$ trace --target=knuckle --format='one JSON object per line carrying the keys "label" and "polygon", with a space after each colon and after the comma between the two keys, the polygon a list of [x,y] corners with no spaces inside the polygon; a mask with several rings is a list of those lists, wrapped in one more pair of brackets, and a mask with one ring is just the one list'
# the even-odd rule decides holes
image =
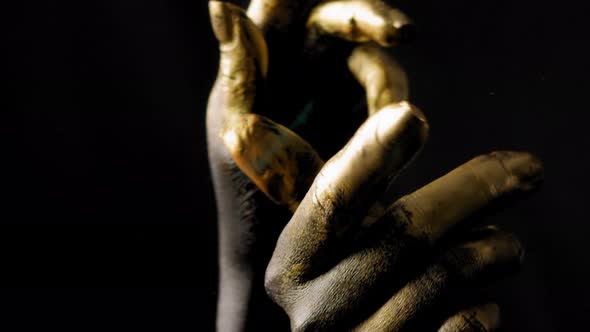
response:
{"label": "knuckle", "polygon": [[297,297],[297,292],[299,284],[297,276],[304,269],[296,264],[287,268],[282,264],[278,264],[271,262],[266,269],[264,281],[264,287],[267,294],[274,302],[280,305],[283,309],[288,310],[292,303],[293,299]]}
{"label": "knuckle", "polygon": [[327,167],[321,171],[316,178],[315,184],[312,190],[313,190],[312,203],[314,208],[318,213],[320,218],[328,218],[336,213],[337,210],[345,205],[345,192],[337,186],[341,181],[338,177],[337,167],[334,167],[333,162],[328,169]]}
{"label": "knuckle", "polygon": [[278,303],[280,300],[281,296],[285,291],[286,285],[284,275],[281,271],[277,266],[277,264],[269,264],[266,270],[265,274],[264,283],[264,287],[267,293],[272,300]]}

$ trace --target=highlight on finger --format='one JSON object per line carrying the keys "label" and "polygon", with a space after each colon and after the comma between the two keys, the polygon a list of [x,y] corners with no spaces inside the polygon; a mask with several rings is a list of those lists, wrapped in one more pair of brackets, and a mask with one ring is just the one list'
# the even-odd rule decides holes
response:
{"label": "highlight on finger", "polygon": [[371,115],[384,106],[390,104],[408,100],[409,96],[409,83],[406,73],[387,51],[375,44],[369,43],[364,45],[360,45],[355,48],[348,59],[348,65],[350,70],[361,85],[365,89],[369,114]]}
{"label": "highlight on finger", "polygon": [[337,0],[322,2],[312,10],[307,22],[307,26],[312,38],[316,38],[320,35],[330,35],[354,42],[363,42],[374,41],[385,47],[394,46],[412,39],[415,32],[415,28],[410,19],[398,9],[392,8],[380,0]]}
{"label": "highlight on finger", "polygon": [[297,11],[300,7],[299,5],[301,1],[297,0],[251,0],[247,12],[248,15],[252,20],[263,32],[267,32],[270,28],[283,29],[289,26],[290,22],[298,15]]}
{"label": "highlight on finger", "polygon": [[245,114],[239,117],[229,120],[222,135],[222,139],[236,164],[270,199],[279,204],[286,206],[294,212],[324,163],[315,150],[303,139],[287,128],[262,116],[254,114]]}
{"label": "highlight on finger", "polygon": [[346,237],[347,231],[356,225],[362,225],[363,218],[376,198],[391,179],[396,176],[421,148],[427,136],[428,126],[422,114],[408,103],[404,103],[385,108],[366,120],[346,146],[325,164],[318,174],[294,215],[282,232],[267,270],[268,289],[273,289],[276,283],[282,285],[286,279],[301,280],[332,264],[339,259],[337,255],[330,256],[326,253],[334,249],[326,244],[332,241],[339,241]]}
{"label": "highlight on finger", "polygon": [[219,43],[220,55],[220,67],[212,96],[219,99],[215,101],[223,104],[219,108],[230,113],[237,113],[250,112],[254,101],[257,78],[266,76],[268,68],[268,52],[266,43],[260,30],[250,20],[241,8],[229,3],[218,1],[209,1],[210,17],[213,31]]}
{"label": "highlight on finger", "polygon": [[392,219],[406,227],[408,233],[425,240],[434,243],[453,227],[490,203],[514,193],[527,192],[536,188],[541,183],[543,176],[543,167],[541,162],[529,153],[521,152],[503,151],[480,156],[464,164],[442,177],[414,192],[403,197],[390,206],[383,218]]}

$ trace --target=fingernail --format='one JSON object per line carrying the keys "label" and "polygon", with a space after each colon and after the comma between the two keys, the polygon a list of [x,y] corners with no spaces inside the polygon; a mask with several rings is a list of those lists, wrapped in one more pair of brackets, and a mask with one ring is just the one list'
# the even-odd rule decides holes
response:
{"label": "fingernail", "polygon": [[543,182],[544,176],[544,168],[542,162],[532,154],[526,152],[504,151],[499,151],[497,152],[492,152],[490,156],[494,157],[501,162],[507,171],[512,175],[518,179],[520,188],[521,189],[526,191],[535,189]]}
{"label": "fingernail", "polygon": [[[420,148],[427,138],[429,126],[423,113],[409,103],[404,101],[399,103],[388,105],[374,115],[379,117],[374,121],[378,121],[376,136],[382,145],[387,146],[400,145],[409,148],[409,150],[416,150]],[[400,140],[403,144],[399,145]],[[411,153],[417,152],[413,151]]]}

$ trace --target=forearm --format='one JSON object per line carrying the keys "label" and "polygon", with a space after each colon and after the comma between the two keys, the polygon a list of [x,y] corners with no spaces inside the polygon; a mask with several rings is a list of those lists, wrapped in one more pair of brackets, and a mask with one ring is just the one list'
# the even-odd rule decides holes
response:
{"label": "forearm", "polygon": [[[218,216],[219,254],[219,292],[217,312],[217,330],[225,332],[255,330],[270,328],[277,331],[288,330],[288,320],[285,314],[267,297],[263,287],[264,272],[274,245],[274,240],[282,227],[281,216],[286,213],[269,201],[233,163],[225,147],[215,133],[215,119],[208,119],[208,140],[209,160],[216,200]],[[266,216],[273,216],[274,222],[269,223]]]}

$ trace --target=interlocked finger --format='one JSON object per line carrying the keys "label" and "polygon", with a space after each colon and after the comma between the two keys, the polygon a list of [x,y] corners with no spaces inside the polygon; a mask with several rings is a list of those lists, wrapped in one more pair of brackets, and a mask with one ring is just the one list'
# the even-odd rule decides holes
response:
{"label": "interlocked finger", "polygon": [[443,302],[454,291],[480,283],[494,276],[498,273],[513,269],[521,264],[523,257],[523,251],[519,242],[510,234],[494,230],[492,235],[481,240],[466,243],[450,249],[445,253],[437,263],[433,265],[423,274],[412,281],[393,295],[382,307],[357,327],[355,331],[400,331],[416,323],[420,316],[419,312],[427,312]]}
{"label": "interlocked finger", "polygon": [[282,232],[267,271],[268,278],[272,280],[276,276],[288,275],[293,280],[305,279],[307,275],[312,274],[334,263],[341,255],[333,252],[346,237],[351,235],[348,231],[360,225],[363,217],[375,199],[385,187],[413,157],[422,146],[426,138],[428,127],[420,112],[407,103],[402,103],[391,107],[386,107],[367,120],[343,149],[339,152],[323,167],[289,223]]}

